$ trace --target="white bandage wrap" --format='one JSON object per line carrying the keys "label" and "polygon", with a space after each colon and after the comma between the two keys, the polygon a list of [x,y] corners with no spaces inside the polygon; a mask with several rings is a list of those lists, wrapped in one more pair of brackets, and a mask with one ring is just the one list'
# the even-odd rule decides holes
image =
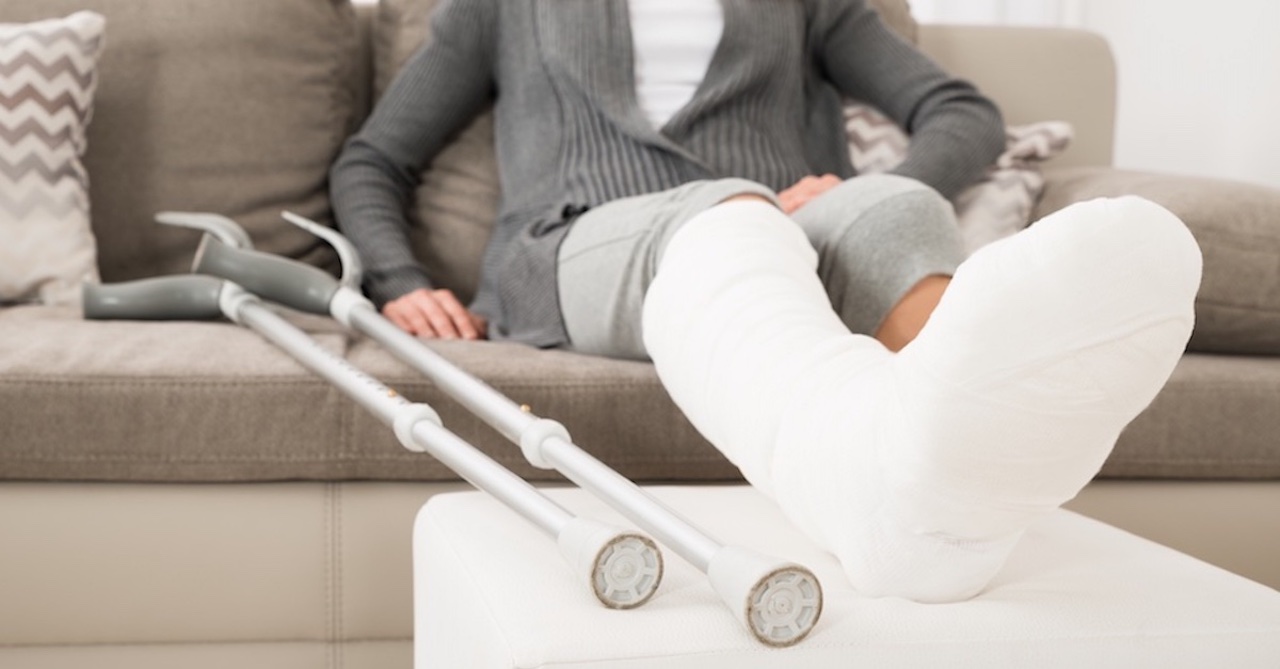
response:
{"label": "white bandage wrap", "polygon": [[665,386],[696,426],[759,487],[772,494],[792,521],[837,555],[854,585],[867,594],[904,596],[923,601],[950,601],[975,595],[995,575],[1029,523],[1074,496],[1097,473],[1123,427],[1152,400],[1174,368],[1190,335],[1201,260],[1194,239],[1176,216],[1148,201],[1133,197],[1077,204],[975,254],[960,269],[920,336],[896,356],[868,337],[849,334],[832,312],[796,231],[777,210],[752,203],[728,203],[696,216],[674,235],[644,305],[645,341]]}
{"label": "white bandage wrap", "polygon": [[331,315],[339,322],[349,328],[354,328],[351,322],[351,314],[354,309],[361,306],[366,307],[377,313],[377,309],[372,302],[357,291],[342,286],[334,295],[329,306]]}
{"label": "white bandage wrap", "polygon": [[805,373],[806,367],[826,361],[834,352],[824,343],[816,347],[791,344],[804,332],[847,334],[816,277],[817,255],[798,226],[770,204],[753,200],[724,203],[695,216],[673,235],[646,297],[642,323],[646,348],[655,363],[662,382],[694,425],[738,467],[750,482],[766,492],[771,492],[770,461],[781,412],[780,399]]}
{"label": "white bandage wrap", "polygon": [[428,405],[417,403],[404,405],[397,410],[393,424],[393,429],[397,438],[406,449],[416,452],[425,452],[426,448],[415,440],[413,433],[415,426],[422,421],[427,421],[442,427],[442,421],[436,411]]}
{"label": "white bandage wrap", "polygon": [[571,443],[571,438],[565,426],[556,421],[544,418],[538,418],[521,431],[519,438],[519,444],[527,461],[534,466],[543,469],[554,469],[553,465],[544,457],[542,450],[544,443],[550,438],[558,438],[567,443]]}

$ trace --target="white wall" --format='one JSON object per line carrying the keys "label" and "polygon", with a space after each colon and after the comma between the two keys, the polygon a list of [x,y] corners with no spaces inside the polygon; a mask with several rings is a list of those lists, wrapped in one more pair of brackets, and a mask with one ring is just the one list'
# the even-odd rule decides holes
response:
{"label": "white wall", "polygon": [[921,21],[1067,25],[1083,27],[1106,35],[1116,55],[1120,77],[1116,164],[1123,167],[1239,179],[1280,188],[1280,2],[1273,0],[1086,0],[912,0],[913,11]]}

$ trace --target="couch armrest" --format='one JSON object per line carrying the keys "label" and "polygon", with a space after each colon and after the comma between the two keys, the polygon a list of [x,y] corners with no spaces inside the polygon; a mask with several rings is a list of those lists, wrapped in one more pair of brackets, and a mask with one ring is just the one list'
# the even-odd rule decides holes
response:
{"label": "couch armrest", "polygon": [[1138,195],[1161,204],[1180,217],[1192,231],[1204,254],[1204,274],[1197,300],[1197,324],[1188,349],[1195,351],[1246,354],[1280,354],[1280,190],[1232,181],[1101,168],[1050,169],[1046,173],[1046,189],[1033,215],[1033,221],[1077,201],[1107,196]]}
{"label": "couch armrest", "polygon": [[1076,137],[1071,147],[1050,163],[1059,166],[1112,165],[1116,101],[1116,71],[1113,55],[1106,41],[1097,34],[1075,29],[939,25],[921,25],[919,39],[920,47],[950,72],[972,82],[997,102],[1010,125],[1018,125],[1049,120],[1062,120],[1073,124]]}

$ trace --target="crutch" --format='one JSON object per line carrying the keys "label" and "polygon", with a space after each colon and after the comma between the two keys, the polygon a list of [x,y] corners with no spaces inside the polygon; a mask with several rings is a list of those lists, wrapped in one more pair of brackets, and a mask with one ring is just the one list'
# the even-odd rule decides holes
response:
{"label": "crutch", "polygon": [[[662,556],[653,541],[639,533],[629,532],[572,514],[522,479],[441,426],[439,415],[426,404],[414,403],[320,346],[315,340],[264,305],[258,297],[229,281],[210,276],[185,275],[98,286],[86,285],[84,292],[84,314],[89,319],[170,320],[204,320],[223,316],[258,333],[357,402],[393,430],[399,441],[409,450],[430,454],[477,488],[492,495],[552,537],[578,578],[589,585],[596,598],[607,607],[625,609],[640,606],[655,593],[663,573]],[[229,245],[247,244],[247,236],[226,227],[217,217],[207,216],[194,222]]]}
{"label": "crutch", "polygon": [[[475,377],[457,368],[413,337],[385,319],[359,291],[361,268],[355,248],[338,232],[286,211],[285,219],[328,241],[337,251],[344,269],[341,282],[313,267],[276,256],[235,248],[206,236],[193,270],[235,281],[265,298],[305,312],[331,316],[341,323],[380,342],[398,358],[417,369],[457,401],[521,448],[527,460],[536,467],[555,469],[581,487],[598,496],[706,574],[721,599],[758,640],[770,646],[788,646],[799,642],[812,630],[822,611],[822,593],[819,581],[809,569],[739,547],[724,546],[573,443],[564,425],[535,415]],[[164,214],[166,220],[176,220],[185,214]]]}

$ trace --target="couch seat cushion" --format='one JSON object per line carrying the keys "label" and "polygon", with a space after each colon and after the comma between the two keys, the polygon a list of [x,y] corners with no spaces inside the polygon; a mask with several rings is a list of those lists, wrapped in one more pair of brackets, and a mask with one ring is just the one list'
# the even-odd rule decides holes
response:
{"label": "couch seat cushion", "polygon": [[[406,451],[371,415],[250,331],[226,323],[82,321],[73,309],[30,306],[0,310],[0,479],[176,481],[348,480],[453,480],[457,477],[431,457]],[[651,481],[737,480],[737,470],[699,436],[663,391],[651,364],[540,350],[512,343],[435,341],[430,347],[539,415],[563,421],[579,445],[632,479]],[[1112,477],[1280,479],[1280,450],[1274,446],[1280,422],[1280,359],[1187,355],[1152,406],[1127,429],[1101,474]],[[448,427],[524,476],[538,481],[557,478],[555,474],[526,465],[517,449],[412,370],[389,356],[374,342],[342,333],[331,320],[289,315],[325,347],[414,399],[434,405]]]}
{"label": "couch seat cushion", "polygon": [[[82,321],[74,309],[16,306],[0,313],[0,479],[173,481],[247,481],[305,479],[453,480],[457,477],[431,457],[406,451],[389,430],[339,392],[251,332],[227,323]],[[543,415],[564,421],[582,445],[632,478],[718,480],[736,477],[736,470],[699,437],[663,392],[651,365],[537,350],[516,344],[484,342],[435,342],[437,351]],[[525,465],[518,449],[456,405],[430,383],[367,340],[353,340],[328,319],[290,315],[330,352],[342,355],[411,398],[436,406],[446,425],[526,477],[546,480],[556,475]]]}

